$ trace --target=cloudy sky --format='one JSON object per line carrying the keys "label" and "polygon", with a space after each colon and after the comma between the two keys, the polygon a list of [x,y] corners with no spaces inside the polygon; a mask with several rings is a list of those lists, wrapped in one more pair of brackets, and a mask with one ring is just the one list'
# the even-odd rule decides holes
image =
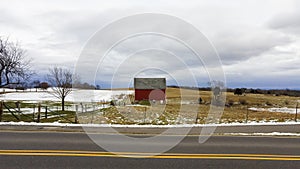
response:
{"label": "cloudy sky", "polygon": [[[123,17],[144,13],[159,13],[177,17],[194,26],[205,36],[216,50],[221,60],[228,87],[277,88],[300,88],[300,3],[296,0],[204,0],[191,1],[169,0],[154,1],[140,0],[111,0],[107,1],[97,0],[25,0],[0,0],[0,36],[9,38],[13,41],[18,41],[27,52],[27,56],[32,59],[32,68],[38,72],[39,77],[43,77],[51,66],[61,66],[73,69],[78,65],[78,58],[83,57],[82,52],[91,39],[105,26]],[[160,76],[167,77],[169,84],[176,84],[175,81],[185,81],[181,84],[192,85],[187,72],[193,71],[198,84],[202,86],[207,84],[208,79],[207,69],[208,65],[193,60],[192,52],[181,45],[167,38],[157,38],[156,36],[147,35],[127,40],[117,46],[107,54],[103,62],[99,66],[99,59],[93,57],[89,60],[98,66],[97,75],[93,75],[95,82],[105,87],[109,87],[112,77],[119,86],[127,85],[134,76]],[[91,78],[86,77],[88,73],[83,73],[81,79],[91,82]],[[142,21],[133,26],[144,26]],[[187,32],[181,32],[178,28],[178,34],[184,34]],[[150,46],[146,51],[145,46]]]}

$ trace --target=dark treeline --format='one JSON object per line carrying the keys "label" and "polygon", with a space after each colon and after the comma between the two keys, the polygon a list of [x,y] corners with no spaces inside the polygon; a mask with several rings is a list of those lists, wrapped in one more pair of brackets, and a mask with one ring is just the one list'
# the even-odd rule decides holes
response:
{"label": "dark treeline", "polygon": [[[244,88],[227,88],[226,91],[231,92],[232,92],[237,95],[252,94],[265,94],[277,96],[289,96],[300,97],[300,90],[284,89],[262,89]],[[211,91],[211,88],[209,87],[195,87],[181,86],[171,85],[167,87],[174,88],[189,89],[194,90],[207,91]]]}

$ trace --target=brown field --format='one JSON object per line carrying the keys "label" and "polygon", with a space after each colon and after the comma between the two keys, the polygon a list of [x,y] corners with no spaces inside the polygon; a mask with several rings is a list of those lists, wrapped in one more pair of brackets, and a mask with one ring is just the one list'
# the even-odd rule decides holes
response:
{"label": "brown field", "polygon": [[[295,114],[292,114],[280,112],[256,111],[249,110],[249,108],[279,108],[286,107],[295,109],[297,103],[300,99],[299,97],[279,96],[259,94],[247,94],[243,96],[238,96],[228,92],[224,93],[226,96],[226,105],[223,111],[218,110],[217,113],[210,112],[211,108],[212,96],[212,92],[208,91],[203,91],[175,88],[168,88],[166,92],[167,96],[167,103],[162,105],[157,103],[150,105],[146,102],[140,105],[128,105],[114,106],[89,112],[79,113],[78,117],[79,123],[92,123],[101,124],[105,123],[110,124],[156,124],[160,125],[169,124],[187,124],[224,123],[235,123],[258,122],[280,122],[295,121]],[[48,115],[53,117],[48,119],[41,119],[41,122],[52,122],[56,121],[69,123],[71,122],[75,122],[75,112],[71,111],[62,112],[54,109],[60,105],[59,103],[45,103],[49,108]],[[5,109],[2,117],[2,121],[27,121],[29,122],[37,120],[33,120],[32,114],[28,114],[20,115],[18,120]],[[22,108],[31,108],[35,105],[32,103],[22,103]],[[13,101],[4,103],[11,107],[15,107],[15,103]],[[201,104],[197,103],[200,96],[203,99]],[[133,96],[129,96],[128,104],[133,98]],[[44,117],[45,112],[41,112],[41,117]],[[212,106],[214,108],[220,109],[220,107]],[[90,103],[93,104],[104,104],[102,103]],[[73,103],[67,103],[71,105]]]}
{"label": "brown field", "polygon": [[[229,123],[236,122],[240,123],[251,122],[259,122],[263,121],[268,122],[278,122],[295,121],[295,114],[284,113],[280,112],[254,111],[249,110],[250,107],[261,108],[278,108],[282,107],[295,108],[297,102],[300,98],[296,97],[267,95],[259,94],[247,94],[243,96],[238,96],[228,92],[224,93],[226,96],[226,105],[224,108],[224,112],[214,114],[212,113],[208,116],[212,96],[210,91],[202,91],[185,89],[171,88],[167,88],[167,105],[159,105],[157,104],[149,106],[129,106],[106,108],[104,117],[108,123],[125,124],[181,124],[185,123],[192,124],[198,123],[199,124],[220,122],[221,123]],[[203,99],[202,105],[197,103],[199,96]],[[181,105],[181,100],[183,104]]]}

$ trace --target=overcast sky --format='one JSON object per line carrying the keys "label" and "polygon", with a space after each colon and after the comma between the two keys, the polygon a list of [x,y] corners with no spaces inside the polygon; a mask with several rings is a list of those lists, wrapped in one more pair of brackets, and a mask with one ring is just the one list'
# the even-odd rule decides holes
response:
{"label": "overcast sky", "polygon": [[[166,14],[180,18],[196,27],[212,44],[220,56],[228,87],[277,88],[300,88],[300,3],[296,0],[201,0],[194,1],[172,0],[151,1],[141,0],[111,0],[107,1],[95,0],[17,0],[0,0],[0,36],[8,37],[13,41],[18,41],[27,52],[27,56],[32,58],[32,66],[42,78],[47,72],[48,68],[55,65],[67,67],[73,69],[81,52],[88,40],[104,26],[123,17],[143,13],[157,13]],[[173,84],[175,78],[187,79],[184,68],[180,67],[179,62],[169,62],[171,55],[159,50],[151,50],[151,52],[139,52],[127,60],[128,64],[121,66],[122,70],[119,76],[131,74],[127,77],[132,77],[138,73],[131,70],[134,65],[139,65],[140,70],[148,64],[147,59],[156,60],[155,65],[169,68],[165,70],[173,72],[172,77],[168,76],[168,83]],[[102,65],[106,72],[115,72],[114,61],[129,55],[119,45],[118,50],[112,51],[107,57],[116,59],[107,59],[106,65]],[[199,74],[197,82],[201,85],[207,84],[206,73],[203,65],[192,64],[190,68]],[[134,43],[127,42],[127,48],[131,47],[137,50],[137,43],[155,43],[164,44],[154,37],[145,37],[141,39],[136,38]],[[189,53],[174,43],[165,41],[166,44],[174,49],[176,55],[180,56],[182,60],[188,62]],[[95,81],[106,88],[110,82],[105,77],[97,76]],[[143,73],[147,75],[167,76],[168,72],[154,70]],[[123,85],[129,84],[126,80],[119,83]],[[160,59],[164,55],[165,59]]]}

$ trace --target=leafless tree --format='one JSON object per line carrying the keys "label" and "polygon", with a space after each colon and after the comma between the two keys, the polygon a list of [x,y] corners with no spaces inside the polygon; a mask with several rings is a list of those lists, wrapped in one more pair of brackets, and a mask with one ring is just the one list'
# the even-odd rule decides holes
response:
{"label": "leafless tree", "polygon": [[32,75],[32,71],[30,71],[30,61],[25,59],[25,51],[21,48],[19,44],[11,42],[7,39],[0,37],[0,87],[8,86],[9,85],[14,84],[16,85],[27,80]]}
{"label": "leafless tree", "polygon": [[65,103],[65,99],[67,96],[67,95],[71,93],[72,89],[72,74],[70,70],[57,67],[53,67],[55,68],[49,70],[49,74],[47,76],[48,81],[52,86],[53,91],[49,91],[52,95],[61,100],[62,111],[64,111]]}

